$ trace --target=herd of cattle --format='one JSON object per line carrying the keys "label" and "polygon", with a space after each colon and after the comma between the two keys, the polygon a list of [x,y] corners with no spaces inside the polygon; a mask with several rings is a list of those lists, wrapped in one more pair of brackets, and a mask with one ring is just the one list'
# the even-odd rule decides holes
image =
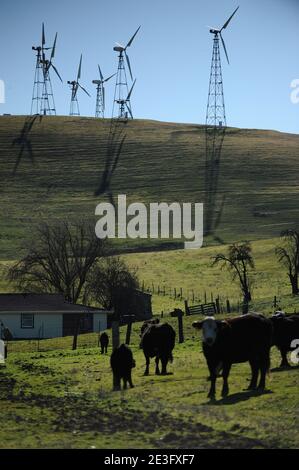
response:
{"label": "herd of cattle", "polygon": [[[276,346],[281,354],[281,368],[290,367],[287,357],[287,353],[292,350],[292,342],[299,339],[299,314],[287,315],[283,312],[277,312],[269,318],[259,313],[252,313],[225,320],[217,320],[213,317],[206,317],[201,321],[196,321],[191,325],[198,330],[202,330],[203,342],[203,351],[210,374],[209,378],[211,383],[208,398],[214,398],[216,393],[216,380],[219,375],[223,377],[222,398],[229,394],[228,378],[232,364],[245,362],[249,362],[251,369],[251,379],[248,389],[253,390],[257,388],[261,390],[265,388],[266,375],[270,367],[270,351],[272,346]],[[158,318],[147,321],[142,325],[140,335],[141,339],[140,346],[143,350],[146,361],[145,375],[149,374],[150,359],[155,357],[155,374],[167,375],[167,364],[173,360],[172,352],[175,345],[175,330],[167,323],[160,323]],[[113,374],[113,388],[118,391],[121,387],[121,380],[123,380],[123,388],[126,389],[128,384],[133,387],[131,372],[135,365],[132,352],[128,346],[122,344],[112,352],[110,362]],[[107,334],[103,333],[100,338],[101,348],[102,353],[107,352],[107,348],[109,339]],[[159,367],[161,361],[161,372]]]}

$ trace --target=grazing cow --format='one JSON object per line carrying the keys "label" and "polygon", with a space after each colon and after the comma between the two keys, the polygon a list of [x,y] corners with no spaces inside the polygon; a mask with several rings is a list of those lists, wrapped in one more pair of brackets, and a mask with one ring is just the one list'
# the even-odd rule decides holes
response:
{"label": "grazing cow", "polygon": [[101,348],[101,354],[107,353],[107,349],[109,344],[109,337],[107,333],[105,332],[103,332],[100,336],[99,341]]}
{"label": "grazing cow", "polygon": [[279,350],[281,354],[281,361],[280,368],[286,368],[291,367],[288,361],[287,357],[287,353],[292,350],[291,344],[294,339],[299,339],[299,314],[287,315],[281,311],[277,311],[270,319],[272,323],[274,331],[273,343]]}
{"label": "grazing cow", "polygon": [[146,328],[150,325],[155,324],[159,324],[160,322],[159,318],[157,318],[153,319],[145,320],[141,328],[141,332],[140,336],[141,338]]}
{"label": "grazing cow", "polygon": [[209,370],[211,378],[211,385],[208,397],[215,398],[217,373],[222,366],[223,387],[222,390],[222,397],[228,396],[229,391],[228,382],[228,378],[232,364],[245,362],[249,361],[251,367],[252,375],[251,381],[248,389],[255,389],[257,385],[258,375],[260,370],[260,380],[258,388],[265,389],[265,377],[270,365],[270,353],[273,331],[271,321],[260,314],[253,313],[222,321],[217,320],[213,317],[208,317],[202,321],[197,321],[192,324],[194,328],[203,330],[203,350]]}
{"label": "grazing cow", "polygon": [[162,366],[161,375],[167,375],[167,367],[168,361],[172,362],[173,358],[172,353],[175,343],[175,330],[167,323],[158,324],[158,322],[152,323],[146,322],[141,328],[141,341],[140,346],[143,350],[146,361],[146,368],[144,374],[146,377],[149,373],[150,358],[155,357],[156,367],[155,371],[156,375],[160,375],[159,364],[160,359]]}
{"label": "grazing cow", "polygon": [[110,364],[112,369],[113,375],[113,390],[121,390],[121,378],[123,381],[123,389],[127,389],[127,384],[128,382],[131,388],[135,387],[132,382],[131,373],[132,368],[134,368],[136,364],[131,350],[129,347],[123,344],[118,347],[114,349],[110,359]]}

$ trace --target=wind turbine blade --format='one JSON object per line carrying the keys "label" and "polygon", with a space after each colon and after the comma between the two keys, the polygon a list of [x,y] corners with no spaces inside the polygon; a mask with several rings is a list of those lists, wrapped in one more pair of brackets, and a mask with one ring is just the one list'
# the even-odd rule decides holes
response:
{"label": "wind turbine blade", "polygon": [[127,110],[128,110],[131,117],[133,119],[132,111],[131,110],[127,103],[125,103]]}
{"label": "wind turbine blade", "polygon": [[227,27],[233,17],[239,8],[239,6],[238,6],[233,13],[225,23],[222,27],[220,31],[220,32]]}
{"label": "wind turbine blade", "polygon": [[128,46],[129,47],[130,47],[133,41],[139,30],[141,26],[140,25],[128,43],[125,48],[126,50]]}
{"label": "wind turbine blade", "polygon": [[136,79],[135,79],[133,84],[126,99],[126,101],[130,100],[131,95],[136,82]]}
{"label": "wind turbine blade", "polygon": [[103,81],[104,83],[108,81],[113,77],[117,74],[116,73],[112,75]]}
{"label": "wind turbine blade", "polygon": [[53,46],[51,54],[50,63],[54,57],[55,53],[56,44],[57,38],[57,33],[56,33]]}
{"label": "wind turbine blade", "polygon": [[103,76],[101,70],[100,65],[98,65],[99,72],[101,80],[103,81]]}
{"label": "wind turbine blade", "polygon": [[222,43],[224,49],[228,64],[229,64],[229,61],[227,52],[225,44],[222,36],[220,32],[220,36]]}
{"label": "wind turbine blade", "polygon": [[59,78],[62,83],[63,81],[58,71],[55,66],[51,63],[51,65],[54,70]]}
{"label": "wind turbine blade", "polygon": [[133,79],[131,67],[129,58],[126,52],[125,50],[125,53],[126,59],[128,66],[131,78],[132,82],[133,80]]}
{"label": "wind turbine blade", "polygon": [[42,23],[42,46],[46,45],[45,44],[45,36],[44,23]]}
{"label": "wind turbine blade", "polygon": [[82,59],[82,55],[81,53],[79,67],[78,69],[77,80],[78,83],[78,81],[81,77],[81,73]]}
{"label": "wind turbine blade", "polygon": [[91,96],[84,87],[82,87],[78,82],[78,85],[90,98]]}

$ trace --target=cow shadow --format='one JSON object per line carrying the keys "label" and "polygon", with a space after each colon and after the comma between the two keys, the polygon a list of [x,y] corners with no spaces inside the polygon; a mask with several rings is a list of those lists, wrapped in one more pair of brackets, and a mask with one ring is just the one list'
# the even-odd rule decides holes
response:
{"label": "cow shadow", "polygon": [[212,399],[206,403],[209,405],[213,405],[217,406],[226,405],[232,405],[249,400],[251,398],[273,393],[273,391],[267,389],[263,390],[257,390],[245,390],[244,391],[232,394],[218,400],[214,399]]}
{"label": "cow shadow", "polygon": [[271,369],[270,371],[271,373],[284,372],[290,372],[299,369],[299,365],[295,365],[297,366],[281,367],[276,367]]}
{"label": "cow shadow", "polygon": [[35,115],[33,116],[28,116],[25,120],[25,122],[19,136],[12,141],[12,147],[19,146],[19,151],[17,159],[14,167],[13,174],[14,176],[17,172],[18,168],[20,164],[25,150],[27,150],[28,155],[31,162],[34,165],[35,162],[30,135],[35,121],[39,118],[40,123],[42,119],[42,115]]}

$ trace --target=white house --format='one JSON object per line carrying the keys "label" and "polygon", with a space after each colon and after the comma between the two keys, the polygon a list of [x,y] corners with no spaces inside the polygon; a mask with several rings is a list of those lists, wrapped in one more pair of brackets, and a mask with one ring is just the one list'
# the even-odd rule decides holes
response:
{"label": "white house", "polygon": [[68,336],[73,334],[78,317],[80,318],[80,333],[99,332],[107,328],[107,316],[110,312],[103,309],[76,304],[66,301],[62,294],[0,294],[0,338],[3,333],[7,327],[15,339],[51,338],[55,337]]}

